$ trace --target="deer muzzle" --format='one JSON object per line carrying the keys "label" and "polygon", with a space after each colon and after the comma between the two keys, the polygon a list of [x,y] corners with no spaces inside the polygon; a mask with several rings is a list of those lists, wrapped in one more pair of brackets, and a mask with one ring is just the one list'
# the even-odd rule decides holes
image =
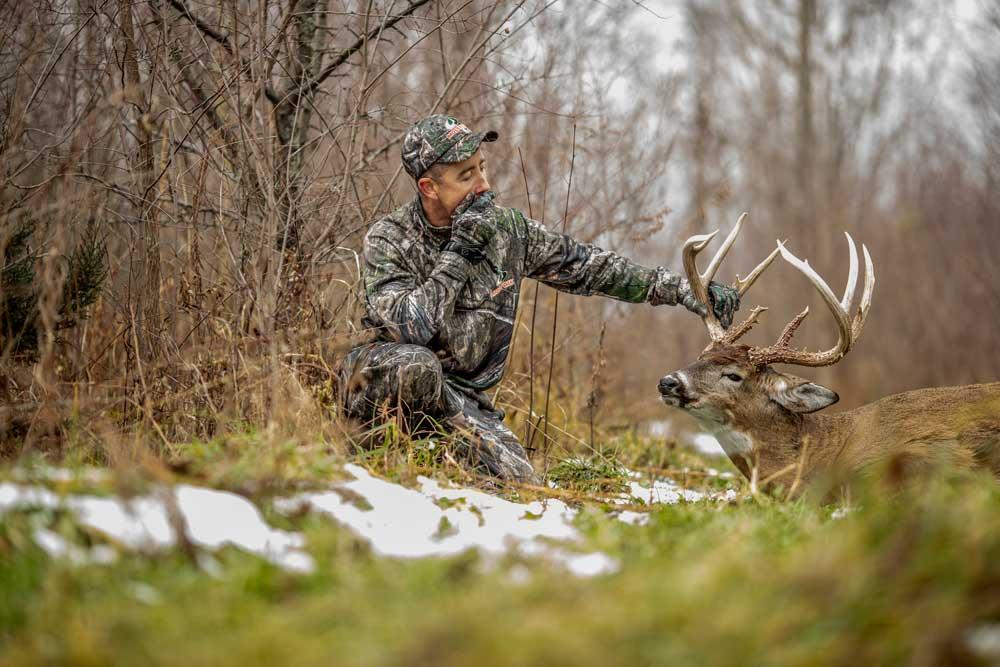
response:
{"label": "deer muzzle", "polygon": [[658,384],[658,389],[661,395],[663,402],[669,405],[682,408],[694,399],[688,394],[684,381],[680,374],[675,372],[661,378]]}

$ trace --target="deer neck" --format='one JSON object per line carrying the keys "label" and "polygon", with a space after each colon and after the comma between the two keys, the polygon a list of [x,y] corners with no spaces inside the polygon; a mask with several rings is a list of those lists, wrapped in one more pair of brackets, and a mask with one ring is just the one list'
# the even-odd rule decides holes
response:
{"label": "deer neck", "polygon": [[771,420],[765,423],[747,424],[722,423],[706,419],[698,422],[715,437],[728,457],[748,479],[756,475],[756,479],[780,478],[784,476],[810,478],[816,470],[834,465],[844,455],[845,443],[837,415],[795,415],[790,413],[782,419]]}

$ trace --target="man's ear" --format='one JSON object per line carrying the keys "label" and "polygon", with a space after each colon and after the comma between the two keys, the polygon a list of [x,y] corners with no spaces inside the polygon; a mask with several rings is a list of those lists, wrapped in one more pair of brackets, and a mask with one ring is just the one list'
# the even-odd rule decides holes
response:
{"label": "man's ear", "polygon": [[432,178],[424,176],[417,180],[417,188],[422,196],[432,199],[438,199],[438,196],[436,184]]}
{"label": "man's ear", "polygon": [[782,374],[778,374],[770,389],[770,398],[791,412],[801,414],[814,412],[827,407],[839,401],[839,397],[837,393],[820,385],[798,378]]}

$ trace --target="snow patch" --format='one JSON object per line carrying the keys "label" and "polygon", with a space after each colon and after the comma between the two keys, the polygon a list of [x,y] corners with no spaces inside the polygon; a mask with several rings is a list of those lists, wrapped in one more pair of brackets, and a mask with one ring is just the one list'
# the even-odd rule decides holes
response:
{"label": "snow patch", "polygon": [[[548,560],[583,578],[616,572],[620,563],[603,552],[580,552],[581,535],[573,523],[579,512],[557,499],[518,504],[475,489],[455,487],[421,475],[415,490],[376,477],[358,465],[345,466],[354,479],[333,484],[326,490],[302,493],[274,501],[275,510],[289,514],[305,509],[325,514],[371,544],[378,556],[409,559],[453,556],[475,548],[492,564],[506,554]],[[61,495],[31,484],[0,483],[0,515],[15,509],[42,508],[70,512],[81,526],[103,535],[118,548],[150,552],[176,547],[179,532],[185,541],[201,549],[195,555],[206,573],[220,575],[220,564],[208,553],[229,545],[260,556],[277,565],[294,572],[310,572],[316,569],[302,534],[271,528],[253,503],[238,494],[183,484],[155,487],[150,493],[128,499],[80,494]],[[628,490],[612,502],[622,505],[641,503],[648,505],[735,499],[735,491],[708,493],[682,488],[670,480],[658,479],[649,482],[643,474],[629,471]],[[36,544],[54,559],[66,560],[75,565],[114,562],[119,551],[104,544],[86,550],[48,528],[38,527],[33,533]],[[622,509],[615,517],[626,524],[644,525],[649,514]],[[59,482],[81,478],[53,470],[43,478]]]}
{"label": "snow patch", "polygon": [[[61,497],[44,489],[3,482],[0,486],[0,514],[13,509],[37,507],[70,511],[80,524],[102,534],[124,548],[143,551],[155,551],[173,547],[177,542],[177,532],[170,518],[172,510],[176,512],[176,526],[182,526],[187,540],[193,544],[211,550],[231,545],[260,556],[284,568],[298,572],[311,572],[314,567],[311,557],[302,551],[305,541],[301,534],[274,529],[267,525],[257,508],[247,499],[232,493],[184,485],[160,489],[152,494],[128,499],[99,497],[77,494]],[[65,543],[60,536],[49,531],[35,531],[36,543],[53,557],[68,558],[71,562],[106,561],[107,552],[86,553]]]}
{"label": "snow patch", "polygon": [[636,512],[628,510],[623,510],[618,514],[617,519],[622,522],[631,525],[645,525],[649,519],[649,514],[647,513]]}
{"label": "snow patch", "polygon": [[977,657],[992,664],[996,664],[1000,659],[1000,623],[983,623],[972,627],[964,633],[966,647]]}
{"label": "snow patch", "polygon": [[672,481],[665,479],[656,479],[648,486],[637,481],[646,477],[641,472],[629,471],[630,480],[629,485],[629,491],[614,501],[617,504],[627,504],[639,501],[649,505],[660,504],[675,504],[679,502],[721,501],[725,502],[733,500],[738,496],[732,488],[722,493],[707,493],[681,487]]}
{"label": "snow patch", "polygon": [[491,560],[507,553],[541,557],[560,564],[578,576],[592,576],[616,571],[619,564],[603,553],[581,554],[543,542],[549,539],[573,544],[580,541],[580,534],[571,523],[577,512],[558,500],[518,504],[474,489],[447,487],[432,479],[422,476],[418,478],[419,490],[406,488],[375,477],[359,466],[347,464],[346,469],[356,479],[337,485],[339,490],[303,494],[276,502],[278,511],[293,512],[305,507],[328,515],[371,544],[373,550],[382,557],[419,558],[455,555],[475,548]]}

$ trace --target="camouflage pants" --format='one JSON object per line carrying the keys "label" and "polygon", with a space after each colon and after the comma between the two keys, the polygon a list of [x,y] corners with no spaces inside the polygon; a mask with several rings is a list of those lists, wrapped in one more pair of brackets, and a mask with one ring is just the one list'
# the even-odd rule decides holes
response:
{"label": "camouflage pants", "polygon": [[365,421],[373,421],[382,407],[399,408],[411,419],[418,420],[423,415],[430,417],[462,435],[460,442],[464,454],[491,475],[503,479],[534,482],[535,476],[524,449],[518,439],[503,423],[503,412],[494,408],[486,396],[454,384],[444,372],[436,355],[426,347],[409,344],[380,342],[359,346],[348,353],[342,364],[340,373],[341,401],[348,416]]}

